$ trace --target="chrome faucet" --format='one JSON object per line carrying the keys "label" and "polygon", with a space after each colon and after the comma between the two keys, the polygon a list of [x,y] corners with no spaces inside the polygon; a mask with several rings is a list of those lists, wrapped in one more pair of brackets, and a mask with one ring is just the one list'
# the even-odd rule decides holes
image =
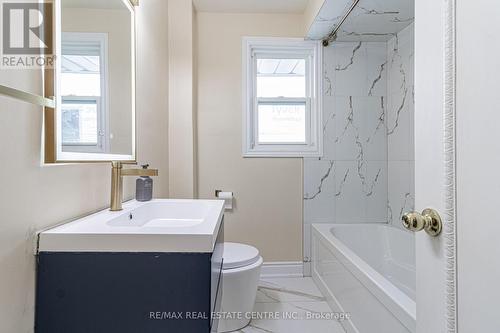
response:
{"label": "chrome faucet", "polygon": [[138,169],[140,168],[123,169],[123,163],[119,161],[113,161],[112,164],[111,189],[111,196],[110,211],[118,211],[122,210],[123,192],[123,176],[158,176],[158,169]]}

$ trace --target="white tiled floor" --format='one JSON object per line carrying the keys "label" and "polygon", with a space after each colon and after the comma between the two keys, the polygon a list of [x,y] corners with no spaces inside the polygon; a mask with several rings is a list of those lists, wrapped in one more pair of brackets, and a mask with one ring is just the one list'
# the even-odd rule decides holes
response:
{"label": "white tiled floor", "polygon": [[[254,309],[255,313],[279,313],[279,319],[255,319],[251,321],[250,325],[237,332],[244,333],[260,333],[264,332],[271,333],[343,333],[345,332],[339,323],[334,320],[308,319],[307,316],[311,314],[316,315],[322,313],[331,313],[331,310],[326,302],[324,297],[316,286],[311,278],[278,278],[274,279],[265,279],[260,282]],[[283,318],[284,314],[292,314],[294,318]]]}

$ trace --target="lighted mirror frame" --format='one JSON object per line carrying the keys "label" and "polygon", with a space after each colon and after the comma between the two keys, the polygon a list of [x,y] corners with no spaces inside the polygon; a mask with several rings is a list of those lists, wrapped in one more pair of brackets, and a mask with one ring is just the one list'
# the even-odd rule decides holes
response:
{"label": "lighted mirror frame", "polygon": [[130,155],[124,154],[112,154],[69,152],[64,152],[62,142],[62,124],[59,120],[61,117],[62,96],[60,95],[61,87],[62,42],[61,24],[62,20],[61,15],[61,0],[54,0],[54,47],[56,58],[55,69],[44,69],[44,95],[49,98],[53,97],[55,101],[55,108],[45,107],[44,116],[44,163],[50,164],[55,163],[89,163],[119,161],[131,163],[136,163],[136,38],[137,32],[135,12],[135,8],[138,4],[138,0],[121,0],[131,13],[131,25],[132,29],[131,40],[131,77],[132,85],[131,89],[132,93],[131,99],[132,107],[132,122],[131,126],[132,136],[132,152]]}

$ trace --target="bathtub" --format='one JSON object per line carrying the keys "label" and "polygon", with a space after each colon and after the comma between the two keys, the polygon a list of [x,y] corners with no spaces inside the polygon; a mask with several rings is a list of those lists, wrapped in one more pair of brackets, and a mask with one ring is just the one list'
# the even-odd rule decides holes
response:
{"label": "bathtub", "polygon": [[312,224],[312,274],[313,278],[327,298],[332,311],[349,313],[349,319],[340,322],[347,332],[370,333],[380,332],[389,333],[416,332],[415,273],[415,246],[413,234],[384,224]]}

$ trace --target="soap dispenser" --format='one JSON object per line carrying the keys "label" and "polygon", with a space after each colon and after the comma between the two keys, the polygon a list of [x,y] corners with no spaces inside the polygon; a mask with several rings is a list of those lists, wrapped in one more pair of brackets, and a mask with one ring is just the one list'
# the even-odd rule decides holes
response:
{"label": "soap dispenser", "polygon": [[[149,201],[152,199],[153,185],[153,179],[148,176],[140,176],[136,181],[136,200],[142,202]],[[141,166],[143,169],[147,169],[150,165],[146,164]]]}

